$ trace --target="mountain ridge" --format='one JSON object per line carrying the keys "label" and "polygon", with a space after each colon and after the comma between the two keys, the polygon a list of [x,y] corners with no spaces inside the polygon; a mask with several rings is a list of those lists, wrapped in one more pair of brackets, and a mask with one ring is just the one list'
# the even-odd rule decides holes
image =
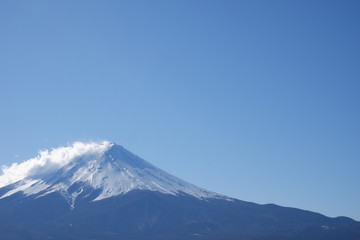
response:
{"label": "mountain ridge", "polygon": [[224,196],[195,186],[167,173],[120,146],[109,142],[100,143],[76,143],[71,146],[41,152],[38,157],[8,167],[0,177],[0,240],[41,240],[45,239],[66,240],[116,240],[120,239],[131,240],[213,240],[217,239],[230,240],[301,240],[305,239],[320,240],[360,240],[360,223],[350,218],[344,217],[330,218],[318,213],[295,208],[283,207],[273,204],[261,205]]}

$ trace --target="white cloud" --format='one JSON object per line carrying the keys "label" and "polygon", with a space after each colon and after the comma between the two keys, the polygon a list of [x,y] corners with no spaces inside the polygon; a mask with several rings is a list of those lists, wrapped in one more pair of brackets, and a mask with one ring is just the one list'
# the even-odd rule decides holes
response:
{"label": "white cloud", "polygon": [[111,146],[111,142],[106,141],[99,143],[93,143],[74,142],[71,146],[65,147],[61,147],[47,151],[49,150],[40,151],[38,156],[25,161],[20,163],[14,163],[10,166],[2,166],[3,173],[0,177],[0,187],[13,183],[28,177],[33,177],[45,174],[50,173],[57,170],[79,156],[97,154],[107,149]]}

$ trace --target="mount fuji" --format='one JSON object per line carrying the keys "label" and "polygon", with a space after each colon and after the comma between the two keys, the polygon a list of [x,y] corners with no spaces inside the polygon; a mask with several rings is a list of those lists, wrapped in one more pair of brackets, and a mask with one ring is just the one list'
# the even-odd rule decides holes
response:
{"label": "mount fuji", "polygon": [[360,222],[344,217],[330,218],[317,213],[293,208],[282,207],[272,204],[261,205],[231,198],[198,187],[169,174],[118,145],[106,141],[99,143],[85,143],[77,142],[70,146],[40,152],[39,156],[9,167],[3,167],[3,173],[0,177],[0,239],[67,239],[71,240],[90,239],[108,240],[123,239],[226,239],[230,240],[241,239],[247,240],[276,239],[331,239],[360,240]]}

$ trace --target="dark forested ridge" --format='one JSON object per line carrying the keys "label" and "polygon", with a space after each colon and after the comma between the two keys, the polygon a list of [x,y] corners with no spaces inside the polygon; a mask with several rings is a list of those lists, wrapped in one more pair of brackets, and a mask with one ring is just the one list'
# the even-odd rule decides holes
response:
{"label": "dark forested ridge", "polygon": [[157,192],[137,190],[127,194],[92,202],[93,196],[84,194],[78,198],[74,208],[71,208],[60,194],[55,193],[39,198],[18,193],[0,200],[0,238],[10,240],[50,239],[75,240],[95,239],[102,240],[129,239],[133,240],[142,239],[175,239],[222,239],[233,240],[237,239],[250,240],[295,240],[299,239],[326,240],[360,240],[360,223],[345,217],[329,218],[317,213],[291,208],[287,208],[274,205],[262,205],[236,200],[212,199],[202,200],[185,194],[181,195],[169,195]]}

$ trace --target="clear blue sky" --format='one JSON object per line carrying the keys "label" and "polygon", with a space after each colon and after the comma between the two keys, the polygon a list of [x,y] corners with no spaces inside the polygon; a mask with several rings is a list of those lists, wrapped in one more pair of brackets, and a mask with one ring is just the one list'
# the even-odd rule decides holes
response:
{"label": "clear blue sky", "polygon": [[329,216],[347,215],[360,221],[360,1],[119,1],[45,1],[0,1],[0,16],[0,164],[4,165],[34,157],[40,149],[56,147],[78,140],[108,140],[118,143],[170,173],[202,187],[240,199],[260,203],[273,203],[316,211]]}

